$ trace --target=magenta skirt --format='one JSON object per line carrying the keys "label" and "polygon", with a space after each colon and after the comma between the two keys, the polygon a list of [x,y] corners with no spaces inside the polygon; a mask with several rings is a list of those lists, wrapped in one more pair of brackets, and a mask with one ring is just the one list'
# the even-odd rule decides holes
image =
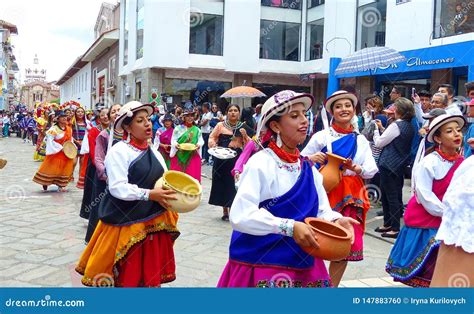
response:
{"label": "magenta skirt", "polygon": [[174,170],[184,172],[187,174],[191,176],[200,182],[201,182],[201,160],[200,155],[196,153],[190,158],[189,163],[185,171],[183,171],[183,170],[180,165],[179,165],[177,156],[172,157],[170,163],[170,170]]}
{"label": "magenta skirt", "polygon": [[299,270],[256,265],[248,265],[229,260],[219,280],[217,287],[221,288],[230,287],[278,288],[303,287],[333,287],[330,278],[323,261],[319,259],[315,259],[314,266],[309,269]]}

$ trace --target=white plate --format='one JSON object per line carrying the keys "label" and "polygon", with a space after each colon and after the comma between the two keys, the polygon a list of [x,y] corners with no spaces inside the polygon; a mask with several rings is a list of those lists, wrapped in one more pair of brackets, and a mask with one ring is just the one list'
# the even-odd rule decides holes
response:
{"label": "white plate", "polygon": [[214,148],[210,148],[208,151],[209,154],[219,159],[231,159],[237,156],[237,152],[234,150],[229,148],[221,147],[216,147]]}

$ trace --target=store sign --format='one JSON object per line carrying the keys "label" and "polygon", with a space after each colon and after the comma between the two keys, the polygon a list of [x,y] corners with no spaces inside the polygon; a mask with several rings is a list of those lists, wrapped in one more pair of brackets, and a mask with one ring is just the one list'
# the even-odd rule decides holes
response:
{"label": "store sign", "polygon": [[[418,57],[412,57],[407,59],[404,65],[405,66],[410,68],[413,67],[425,66],[438,65],[448,63],[453,63],[455,62],[455,58],[451,57],[452,58],[444,58],[428,60],[424,60]],[[380,67],[373,71],[375,74],[377,70],[396,69],[400,67],[396,64],[391,64],[391,65]]]}
{"label": "store sign", "polygon": [[429,65],[433,65],[445,63],[453,63],[455,60],[455,58],[436,59],[432,60],[426,60],[428,61],[423,60],[420,58],[416,57],[412,57],[412,58],[407,59],[406,64],[408,67],[418,66]]}

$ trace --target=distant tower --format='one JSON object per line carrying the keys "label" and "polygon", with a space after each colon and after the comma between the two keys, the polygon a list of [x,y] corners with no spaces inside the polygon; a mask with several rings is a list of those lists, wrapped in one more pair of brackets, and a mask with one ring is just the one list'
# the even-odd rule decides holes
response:
{"label": "distant tower", "polygon": [[40,66],[39,61],[39,60],[36,53],[33,62],[33,64],[25,69],[25,83],[29,83],[35,81],[46,82],[46,69]]}

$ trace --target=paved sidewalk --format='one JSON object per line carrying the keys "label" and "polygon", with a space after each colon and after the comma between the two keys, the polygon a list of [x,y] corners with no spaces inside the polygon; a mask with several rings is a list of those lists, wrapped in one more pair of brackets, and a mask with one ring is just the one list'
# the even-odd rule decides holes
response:
{"label": "paved sidewalk", "polygon": [[[53,187],[49,192],[43,192],[41,187],[30,180],[41,163],[32,161],[34,148],[31,144],[24,144],[19,138],[14,137],[6,139],[0,138],[0,157],[8,160],[7,166],[0,171],[0,268],[0,287],[81,287],[80,278],[73,269],[83,250],[87,221],[78,216],[83,192],[70,183],[67,193],[56,192]],[[207,204],[211,181],[203,176],[203,200],[200,207],[194,212],[181,215],[178,226],[182,234],[176,242],[175,249],[177,268],[177,280],[164,286],[177,287],[214,287],[227,261],[229,240],[232,231],[229,223],[221,221],[222,209]],[[396,286],[383,270],[392,244],[370,236],[365,236],[365,261],[349,264],[341,286],[350,287],[365,287]],[[210,167],[204,166],[203,173],[210,177]]]}

